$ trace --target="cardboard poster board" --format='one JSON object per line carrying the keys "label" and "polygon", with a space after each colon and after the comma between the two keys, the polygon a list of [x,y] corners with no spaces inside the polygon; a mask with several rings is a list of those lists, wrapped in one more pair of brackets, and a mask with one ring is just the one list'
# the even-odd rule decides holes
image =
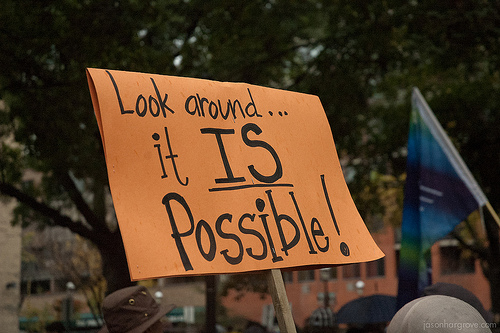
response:
{"label": "cardboard poster board", "polygon": [[246,84],[100,69],[88,69],[87,73],[90,90],[104,148],[112,196],[125,248],[132,280],[174,276],[217,274],[310,266],[315,267],[375,260],[383,256],[368,232],[353,202],[344,179],[327,119],[319,98],[315,96]]}

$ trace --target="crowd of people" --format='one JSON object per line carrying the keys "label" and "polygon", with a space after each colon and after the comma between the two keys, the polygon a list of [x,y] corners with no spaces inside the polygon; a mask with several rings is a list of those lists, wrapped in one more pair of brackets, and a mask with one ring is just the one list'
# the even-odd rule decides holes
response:
{"label": "crowd of people", "polygon": [[[492,332],[492,328],[496,328],[491,313],[485,310],[480,301],[472,293],[457,285],[449,284],[436,284],[426,288],[423,296],[408,303],[398,310],[390,322],[361,327],[357,326],[346,327],[343,331],[347,333],[363,332],[380,333],[406,333],[459,332],[482,333]],[[116,291],[105,298],[102,307],[105,324],[98,333],[161,333],[168,332],[168,322],[165,317],[176,305],[159,305],[144,286],[133,286]],[[251,321],[241,330],[236,330],[232,327],[223,330],[228,333],[267,333],[266,327]],[[325,327],[316,327],[312,325],[305,328],[302,333],[336,332],[340,331],[337,326]]]}

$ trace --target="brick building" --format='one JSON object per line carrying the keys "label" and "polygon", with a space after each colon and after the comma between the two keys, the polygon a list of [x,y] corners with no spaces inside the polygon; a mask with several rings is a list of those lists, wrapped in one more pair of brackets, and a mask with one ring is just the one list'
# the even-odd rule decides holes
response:
{"label": "brick building", "polygon": [[[329,278],[325,281],[322,277],[321,270],[308,270],[288,272],[283,273],[288,299],[291,305],[293,317],[298,327],[303,327],[311,313],[321,305],[326,291],[333,300],[330,304],[335,312],[339,310],[342,305],[358,297],[375,294],[396,295],[398,286],[397,269],[399,246],[396,233],[389,227],[371,235],[384,253],[386,257],[376,261],[365,263],[352,264],[333,268],[323,271]],[[491,307],[489,284],[482,272],[479,261],[475,258],[462,255],[457,243],[451,239],[446,239],[433,245],[432,251],[433,282],[445,282],[458,284],[473,292],[482,302],[486,310]],[[272,302],[270,295],[262,300],[258,294],[248,294],[238,301],[231,294],[222,301],[233,316],[242,316],[255,321],[263,323],[268,320],[268,313]]]}

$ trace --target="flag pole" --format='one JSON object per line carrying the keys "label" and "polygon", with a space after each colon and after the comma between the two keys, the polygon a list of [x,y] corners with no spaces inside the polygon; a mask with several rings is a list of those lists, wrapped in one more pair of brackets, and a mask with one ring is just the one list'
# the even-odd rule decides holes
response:
{"label": "flag pole", "polygon": [[499,217],[491,205],[489,201],[487,201],[486,204],[485,204],[488,209],[490,213],[493,217],[499,227],[500,227],[500,219]]}

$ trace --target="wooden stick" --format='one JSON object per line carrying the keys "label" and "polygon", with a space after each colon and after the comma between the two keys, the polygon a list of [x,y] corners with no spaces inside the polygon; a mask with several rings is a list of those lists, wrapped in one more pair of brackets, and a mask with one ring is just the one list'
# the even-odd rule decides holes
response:
{"label": "wooden stick", "polygon": [[489,201],[486,202],[486,207],[487,207],[490,213],[493,217],[499,227],[500,227],[500,219],[496,212],[494,210]]}
{"label": "wooden stick", "polygon": [[288,300],[281,272],[279,269],[273,269],[266,272],[267,282],[268,280],[268,286],[272,297],[275,313],[281,333],[296,333],[296,329],[294,321],[292,315],[290,306]]}

